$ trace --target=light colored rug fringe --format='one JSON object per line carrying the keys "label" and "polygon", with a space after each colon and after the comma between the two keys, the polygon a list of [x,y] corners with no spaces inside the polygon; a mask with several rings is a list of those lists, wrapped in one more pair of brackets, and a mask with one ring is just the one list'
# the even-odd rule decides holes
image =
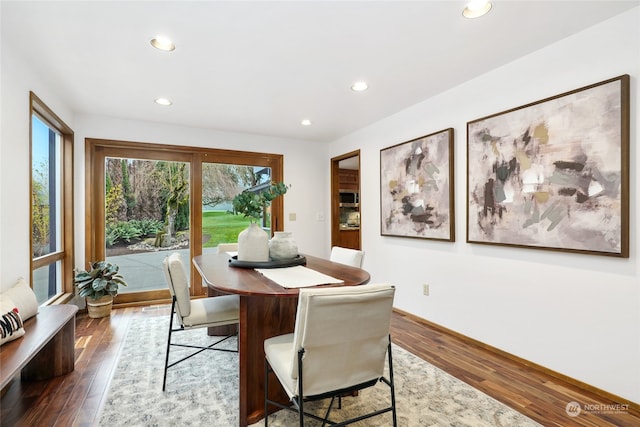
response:
{"label": "light colored rug fringe", "polygon": [[[166,393],[161,391],[168,318],[153,316],[132,321],[111,381],[107,397],[98,422],[99,426],[207,426],[224,427],[238,426],[238,353],[207,351],[169,370]],[[394,345],[393,349],[398,425],[407,427],[442,426],[476,427],[487,426],[539,426],[535,422],[399,347]],[[361,392],[359,396],[344,398],[342,409],[332,411],[336,419],[366,410],[389,401],[388,387],[380,384]],[[276,427],[297,425],[297,415],[284,409],[269,417],[269,425]],[[210,343],[213,338],[207,336],[204,329],[177,333],[182,342]],[[391,426],[391,414],[386,414],[353,425],[362,427]],[[328,401],[313,403],[315,409],[321,411]],[[183,350],[172,351],[172,360]],[[308,426],[315,426],[321,423],[310,422]],[[227,344],[232,348],[236,345],[234,341]],[[262,421],[254,426],[264,425]]]}

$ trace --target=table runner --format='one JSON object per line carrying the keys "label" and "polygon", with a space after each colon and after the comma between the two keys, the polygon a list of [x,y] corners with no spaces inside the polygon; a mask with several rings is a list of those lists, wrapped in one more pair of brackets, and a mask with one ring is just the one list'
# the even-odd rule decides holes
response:
{"label": "table runner", "polygon": [[303,266],[294,266],[282,268],[268,269],[255,268],[255,270],[271,280],[286,288],[296,288],[307,287],[325,284],[334,284],[343,283],[344,281]]}

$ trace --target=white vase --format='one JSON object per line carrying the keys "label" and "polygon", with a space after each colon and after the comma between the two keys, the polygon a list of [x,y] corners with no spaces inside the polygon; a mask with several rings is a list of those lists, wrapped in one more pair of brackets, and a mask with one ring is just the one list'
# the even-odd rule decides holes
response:
{"label": "white vase", "polygon": [[295,258],[298,254],[298,249],[297,244],[291,232],[280,231],[282,232],[274,232],[274,237],[269,242],[269,254],[272,260],[286,260]]}
{"label": "white vase", "polygon": [[238,261],[265,262],[269,261],[269,239],[267,234],[257,223],[251,223],[248,228],[239,233],[238,238]]}

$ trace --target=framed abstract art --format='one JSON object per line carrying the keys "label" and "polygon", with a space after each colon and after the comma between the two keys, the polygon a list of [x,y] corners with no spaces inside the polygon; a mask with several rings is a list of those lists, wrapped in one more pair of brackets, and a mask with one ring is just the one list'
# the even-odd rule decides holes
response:
{"label": "framed abstract art", "polygon": [[629,142],[630,136],[629,75],[614,78],[467,123],[467,242],[573,252],[622,257],[629,257]]}
{"label": "framed abstract art", "polygon": [[381,235],[419,238],[449,241],[455,241],[454,206],[453,145],[453,128],[434,133],[380,150]]}

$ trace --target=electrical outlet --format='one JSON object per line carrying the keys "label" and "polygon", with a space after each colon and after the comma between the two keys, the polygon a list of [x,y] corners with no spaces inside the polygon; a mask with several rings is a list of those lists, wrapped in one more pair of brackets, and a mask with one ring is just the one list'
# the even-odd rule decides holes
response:
{"label": "electrical outlet", "polygon": [[425,296],[429,296],[429,284],[423,284],[423,295]]}

